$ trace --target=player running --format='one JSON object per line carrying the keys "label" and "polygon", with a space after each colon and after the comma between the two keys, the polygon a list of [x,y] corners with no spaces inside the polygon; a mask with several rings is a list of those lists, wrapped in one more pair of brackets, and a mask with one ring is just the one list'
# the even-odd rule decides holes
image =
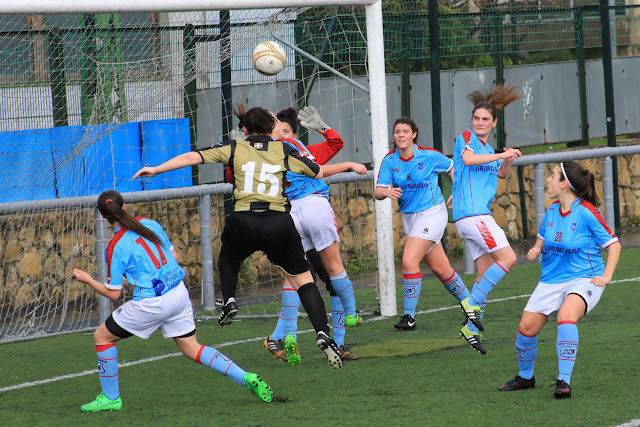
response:
{"label": "player running", "polygon": [[450,293],[459,301],[468,297],[469,293],[463,281],[451,266],[442,246],[441,242],[448,220],[447,208],[438,183],[438,173],[448,173],[454,179],[453,161],[436,150],[417,145],[417,141],[419,130],[414,121],[406,117],[396,119],[393,128],[393,133],[395,148],[385,156],[381,165],[374,195],[375,199],[382,200],[388,197],[398,201],[407,240],[403,252],[402,264],[403,274],[404,314],[394,328],[401,330],[414,330],[416,326],[415,312],[421,289],[422,279],[419,264],[423,259],[432,271]]}
{"label": "player running", "polygon": [[281,122],[270,112],[257,106],[247,111],[241,105],[237,113],[247,140],[242,141],[232,140],[193,152],[181,154],[158,166],[141,168],[133,177],[152,177],[160,173],[179,168],[204,163],[224,163],[230,166],[234,185],[234,211],[227,220],[221,236],[222,247],[220,251],[218,267],[224,304],[219,321],[221,325],[229,324],[238,311],[235,295],[240,267],[243,261],[257,250],[263,251],[272,263],[279,267],[297,292],[317,334],[316,344],[327,356],[330,366],[337,369],[342,367],[340,352],[330,335],[325,306],[305,260],[300,237],[289,213],[290,205],[283,193],[286,174],[290,171],[312,177],[321,178],[325,172],[330,175],[340,168],[336,165],[320,166],[303,156],[287,144],[273,139],[270,134],[282,135]]}
{"label": "player running", "polygon": [[[607,285],[611,280],[620,257],[621,245],[596,207],[598,200],[595,189],[594,174],[575,162],[563,162],[556,166],[547,180],[548,196],[556,201],[547,210],[539,229],[537,241],[526,257],[532,261],[542,253],[540,281],[526,304],[519,326],[515,345],[519,369],[516,377],[500,387],[499,391],[512,391],[535,387],[534,366],[538,348],[538,335],[548,320],[548,315],[557,310],[557,340],[558,374],[554,395],[557,399],[571,397],[570,381],[578,350],[579,340],[577,321],[593,309],[600,299]],[[606,265],[602,260],[600,248],[609,250]]]}
{"label": "player running", "polygon": [[517,258],[504,233],[491,216],[490,205],[496,194],[498,178],[506,178],[510,172],[512,161],[523,155],[519,150],[512,148],[505,148],[503,153],[495,153],[493,149],[487,142],[492,130],[497,124],[496,112],[520,97],[512,86],[498,86],[491,90],[471,92],[467,97],[473,104],[471,129],[464,132],[456,139],[453,156],[455,177],[453,184],[453,218],[459,233],[469,247],[478,271],[477,279],[469,297],[461,301],[461,307],[469,322],[460,330],[460,335],[475,349],[483,355],[487,352],[481,345],[479,331],[485,330],[481,322],[489,293],[493,288],[516,263]]}
{"label": "player running", "polygon": [[188,291],[183,281],[185,273],[176,260],[173,246],[160,225],[151,219],[134,217],[129,214],[121,194],[114,190],[107,190],[98,197],[98,210],[114,228],[115,235],[107,246],[105,253],[108,271],[107,283],[99,282],[86,272],[79,269],[72,270],[76,279],[89,285],[102,295],[115,301],[121,296],[124,275],[128,282],[135,285],[133,298],[114,311],[95,331],[94,338],[98,359],[98,370],[102,391],[94,401],[81,406],[81,411],[90,412],[120,410],[123,404],[119,389],[118,370],[118,354],[115,342],[135,335],[147,340],[158,328],[166,338],[172,338],[186,357],[221,373],[238,384],[247,388],[265,402],[272,402],[273,390],[255,374],[246,372],[231,360],[213,347],[202,345],[196,339],[195,325],[192,305]]}
{"label": "player running", "polygon": [[[356,311],[355,297],[352,284],[345,270],[340,256],[339,243],[339,234],[335,214],[329,202],[329,187],[323,180],[310,178],[304,175],[291,173],[286,176],[287,181],[285,193],[291,202],[292,208],[290,212],[302,240],[302,244],[308,258],[312,262],[316,260],[312,267],[325,283],[331,296],[331,305],[333,329],[333,338],[340,349],[343,360],[358,360],[357,356],[344,344],[345,326],[352,327],[362,323],[362,319]],[[322,165],[331,159],[343,147],[343,140],[337,132],[325,124],[315,108],[308,106],[297,112],[292,107],[281,111],[276,115],[281,122],[285,142],[300,152],[302,156],[313,160]],[[278,322],[274,331],[263,344],[275,357],[295,365],[302,363],[297,344],[297,322],[300,299],[285,277],[283,288],[283,305]],[[297,139],[298,119],[305,128],[315,130],[327,139],[323,143],[307,146]],[[357,163],[345,162],[341,171],[353,170],[362,175],[367,173],[366,166]]]}

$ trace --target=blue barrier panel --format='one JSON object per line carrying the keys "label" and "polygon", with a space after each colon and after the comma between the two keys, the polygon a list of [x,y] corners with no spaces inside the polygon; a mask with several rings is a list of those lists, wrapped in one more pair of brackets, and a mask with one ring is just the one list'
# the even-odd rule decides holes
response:
{"label": "blue barrier panel", "polygon": [[92,141],[84,139],[86,128],[85,126],[70,126],[68,127],[58,127],[49,129],[50,141],[50,149],[53,156],[55,171],[57,193],[57,197],[61,198],[81,196],[86,195],[87,191],[85,165],[85,159],[82,152]]}
{"label": "blue barrier panel", "polygon": [[0,203],[14,202],[32,200],[51,199],[56,197],[54,164],[51,152],[49,148],[49,133],[46,129],[39,131],[29,131],[7,132],[0,133]]}
{"label": "blue barrier panel", "polygon": [[[132,181],[131,177],[142,167],[141,160],[141,134],[139,122],[120,124],[116,130],[109,129],[114,125],[91,126],[91,131],[98,140],[83,150],[86,170],[88,194],[98,194],[109,189],[115,189],[121,192],[142,191],[142,183],[138,180]],[[101,134],[107,135],[100,138]]]}
{"label": "blue barrier panel", "polygon": [[[153,121],[145,121],[141,123],[142,135],[142,164],[146,166],[156,166],[180,154],[191,151],[191,145],[188,118]],[[191,167],[187,167],[163,173],[153,178],[143,178],[144,190],[171,188],[190,186],[193,184]]]}

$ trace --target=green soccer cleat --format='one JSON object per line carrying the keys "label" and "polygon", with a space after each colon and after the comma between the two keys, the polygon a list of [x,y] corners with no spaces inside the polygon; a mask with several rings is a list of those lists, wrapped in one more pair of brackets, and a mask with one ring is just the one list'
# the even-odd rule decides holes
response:
{"label": "green soccer cleat", "polygon": [[273,396],[273,391],[269,385],[260,378],[257,374],[253,373],[246,373],[244,376],[244,380],[249,391],[250,391],[257,396],[262,400],[267,403],[272,402]]}
{"label": "green soccer cleat", "polygon": [[469,297],[461,301],[460,305],[467,319],[473,323],[477,327],[479,331],[484,331],[484,328],[481,322],[482,310],[481,306],[474,306],[469,303]]}
{"label": "green soccer cleat", "polygon": [[84,412],[114,411],[122,409],[122,401],[120,396],[114,400],[109,399],[106,395],[101,393],[95,400],[89,403],[85,404],[81,406],[81,410]]}
{"label": "green soccer cleat", "polygon": [[483,355],[486,354],[486,350],[482,345],[480,341],[481,335],[475,332],[470,330],[466,324],[459,332],[460,336],[466,340],[475,350],[479,352]]}
{"label": "green soccer cleat", "polygon": [[347,315],[344,322],[346,327],[355,327],[361,325],[363,322],[362,317],[358,314],[356,312],[356,316],[351,315]]}
{"label": "green soccer cleat", "polygon": [[296,339],[292,334],[288,334],[285,338],[284,343],[286,354],[287,361],[292,365],[297,365],[301,363],[301,355],[300,355]]}

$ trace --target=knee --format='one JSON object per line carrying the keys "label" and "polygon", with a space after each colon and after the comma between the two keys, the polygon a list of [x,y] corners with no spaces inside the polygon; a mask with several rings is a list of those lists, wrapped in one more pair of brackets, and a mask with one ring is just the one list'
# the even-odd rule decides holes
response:
{"label": "knee", "polygon": [[417,272],[419,269],[419,263],[416,263],[412,257],[405,255],[403,255],[402,262],[402,266],[403,272],[410,273]]}
{"label": "knee", "polygon": [[511,252],[502,257],[499,261],[503,266],[504,267],[509,270],[517,263],[517,257],[515,253],[516,252],[511,251]]}
{"label": "knee", "polygon": [[541,329],[541,327],[530,322],[524,321],[526,320],[521,320],[521,321],[518,327],[518,332],[519,332],[526,336],[530,337],[534,337],[538,335]]}

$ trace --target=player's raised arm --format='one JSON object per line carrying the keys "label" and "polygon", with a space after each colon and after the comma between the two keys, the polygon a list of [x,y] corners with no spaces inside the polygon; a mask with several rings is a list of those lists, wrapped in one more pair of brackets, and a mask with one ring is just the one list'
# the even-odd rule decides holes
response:
{"label": "player's raised arm", "polygon": [[365,175],[367,173],[367,169],[365,165],[353,162],[345,162],[341,163],[327,165],[321,165],[322,176],[327,177],[338,173],[345,172],[350,170],[355,172],[361,175]]}
{"label": "player's raised arm", "polygon": [[153,177],[161,173],[189,166],[197,165],[203,163],[203,157],[197,152],[190,152],[181,154],[155,167],[144,167],[137,171],[132,179],[135,179],[139,177]]}

